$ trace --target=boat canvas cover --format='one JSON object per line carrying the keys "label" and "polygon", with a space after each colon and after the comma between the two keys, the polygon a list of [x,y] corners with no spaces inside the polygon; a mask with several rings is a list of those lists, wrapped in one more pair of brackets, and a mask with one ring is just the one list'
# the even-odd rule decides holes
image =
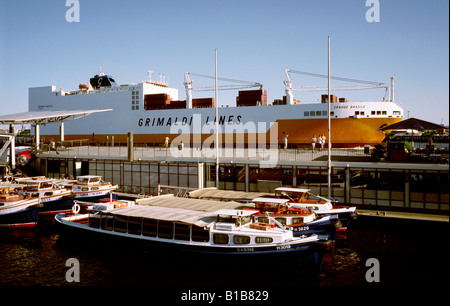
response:
{"label": "boat canvas cover", "polygon": [[211,199],[223,201],[236,200],[252,200],[255,198],[274,195],[270,193],[250,192],[237,191],[225,190],[227,191],[222,190],[218,190],[215,188],[204,188],[193,191],[189,192],[189,198],[206,199]]}
{"label": "boat canvas cover", "polygon": [[195,225],[201,227],[208,227],[214,223],[217,218],[217,214],[211,212],[207,212],[188,210],[184,209],[163,207],[149,206],[136,205],[134,206],[126,207],[115,209],[111,211],[108,211],[108,214],[132,217],[139,217],[158,220],[177,222],[180,222]]}
{"label": "boat canvas cover", "polygon": [[244,207],[253,208],[255,204],[245,204],[232,201],[227,202],[223,202],[212,200],[206,200],[174,197],[159,196],[155,197],[141,199],[135,200],[139,205],[154,206],[173,208],[179,208],[198,211],[211,212],[216,211],[222,209],[239,209]]}

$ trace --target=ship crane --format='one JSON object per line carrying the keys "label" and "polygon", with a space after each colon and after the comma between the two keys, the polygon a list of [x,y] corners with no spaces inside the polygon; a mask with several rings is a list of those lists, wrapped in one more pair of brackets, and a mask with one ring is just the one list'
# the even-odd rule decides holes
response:
{"label": "ship crane", "polygon": [[[354,85],[338,85],[330,86],[330,90],[336,91],[355,90],[363,90],[381,88],[385,88],[386,92],[389,97],[389,101],[393,102],[394,92],[393,93],[394,83],[394,78],[396,77],[391,77],[391,86],[385,84],[376,82],[359,80],[352,79],[340,77],[336,77],[330,76],[331,79],[350,82],[359,83]],[[287,98],[289,104],[294,104],[294,97],[292,91],[306,92],[313,91],[324,91],[328,90],[328,86],[310,86],[292,87],[292,79],[290,73],[300,74],[309,76],[326,78],[329,76],[318,74],[287,69],[285,70],[286,80],[284,81]],[[391,94],[391,88],[392,86],[392,97]]]}
{"label": "ship crane", "polygon": [[[193,82],[190,76],[192,75],[205,78],[211,79],[215,79],[215,77],[201,74],[186,72],[185,75],[185,79],[184,83],[186,92],[186,101],[188,108],[192,108],[192,91],[215,91],[215,86],[192,87]],[[263,86],[261,83],[255,82],[245,81],[226,78],[218,77],[218,80],[237,83],[232,85],[221,85],[217,86],[217,90],[236,90],[248,88],[259,87],[261,90]]]}

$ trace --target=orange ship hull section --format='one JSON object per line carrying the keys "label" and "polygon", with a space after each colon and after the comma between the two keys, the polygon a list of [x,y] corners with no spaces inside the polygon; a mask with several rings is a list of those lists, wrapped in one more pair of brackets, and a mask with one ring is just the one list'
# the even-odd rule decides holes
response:
{"label": "orange ship hull section", "polygon": [[[245,134],[230,134],[222,135],[221,143],[243,147],[257,143],[259,137],[266,138],[267,148],[270,144],[270,140],[278,144],[282,144],[284,135],[289,135],[288,142],[290,146],[301,145],[309,145],[313,136],[325,135],[328,139],[328,121],[325,117],[324,119],[307,119],[277,120],[277,123],[272,126],[268,132],[255,135]],[[369,145],[373,145],[381,142],[385,136],[382,131],[377,130],[383,125],[389,125],[401,121],[403,118],[335,118],[331,120],[331,140],[333,147],[345,147]],[[215,134],[184,134],[180,135],[172,134],[168,135],[162,134],[134,134],[134,143],[147,143],[151,145],[164,145],[165,137],[169,136],[171,142],[179,143],[181,141],[187,145],[191,143],[198,144],[202,142],[203,146],[214,143],[215,139]],[[114,135],[114,141],[115,145],[127,143],[127,134],[107,134],[77,135],[65,134],[65,141],[82,139],[91,142],[111,143]],[[59,139],[61,135],[41,135],[46,139]]]}

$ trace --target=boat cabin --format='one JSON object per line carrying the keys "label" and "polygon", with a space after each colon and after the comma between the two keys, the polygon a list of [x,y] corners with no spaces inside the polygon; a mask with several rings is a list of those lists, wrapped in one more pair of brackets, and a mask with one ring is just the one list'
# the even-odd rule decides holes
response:
{"label": "boat cabin", "polygon": [[98,185],[101,183],[102,179],[102,177],[101,176],[89,175],[85,175],[83,176],[78,176],[77,181],[76,183],[82,185]]}
{"label": "boat cabin", "polygon": [[325,204],[331,202],[324,198],[314,194],[310,193],[310,189],[294,188],[280,187],[275,189],[275,193],[276,197],[281,198],[286,198],[291,200],[290,202],[310,204]]}
{"label": "boat cabin", "polygon": [[303,209],[291,207],[289,203],[289,199],[260,198],[257,198],[252,201],[255,203],[255,208],[259,211],[254,217],[255,222],[270,224],[269,215],[276,221],[279,223],[278,226],[296,226],[301,225],[305,223],[314,221],[315,217],[314,213],[310,212]]}
{"label": "boat cabin", "polygon": [[226,209],[222,209],[217,211],[217,221],[215,225],[215,229],[226,230],[233,230],[240,227],[251,223],[252,219],[252,215],[258,211],[252,210],[244,210]]}

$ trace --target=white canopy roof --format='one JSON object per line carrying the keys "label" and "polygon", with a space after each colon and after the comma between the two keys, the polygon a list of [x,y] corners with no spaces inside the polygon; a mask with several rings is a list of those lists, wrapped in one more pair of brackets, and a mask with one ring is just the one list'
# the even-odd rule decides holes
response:
{"label": "white canopy roof", "polygon": [[173,197],[161,196],[156,196],[148,198],[138,199],[136,201],[139,205],[154,206],[164,207],[171,208],[181,208],[185,209],[201,211],[212,212],[222,209],[236,209],[244,207],[254,207],[254,204],[245,204],[232,201],[226,202],[217,201],[211,200],[206,200],[186,198]]}
{"label": "white canopy roof", "polygon": [[52,123],[62,121],[72,120],[80,118],[86,116],[90,114],[109,111],[112,111],[112,109],[98,109],[94,110],[75,110],[45,111],[41,111],[25,112],[7,115],[0,115],[0,124],[39,124]]}
{"label": "white canopy roof", "polygon": [[217,213],[212,212],[208,212],[189,210],[177,208],[135,205],[134,206],[119,208],[107,212],[110,214],[123,216],[136,217],[140,217],[144,218],[186,223],[195,225],[201,227],[205,227],[209,226],[216,221]]}

